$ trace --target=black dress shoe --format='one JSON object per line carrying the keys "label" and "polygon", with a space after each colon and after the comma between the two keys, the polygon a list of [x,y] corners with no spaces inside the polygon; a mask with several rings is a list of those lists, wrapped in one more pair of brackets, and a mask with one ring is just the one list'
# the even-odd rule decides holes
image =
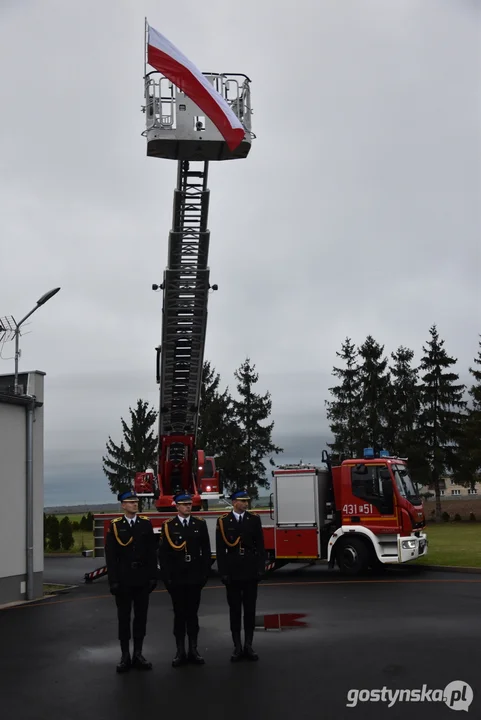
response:
{"label": "black dress shoe", "polygon": [[249,660],[252,661],[257,661],[259,658],[258,654],[254,652],[254,651],[251,645],[246,644],[244,647],[244,657]]}
{"label": "black dress shoe", "polygon": [[130,653],[128,652],[123,652],[119,664],[118,664],[116,669],[118,673],[124,673],[128,671],[130,669],[131,665],[131,660]]}
{"label": "black dress shoe", "polygon": [[256,661],[260,658],[254,651],[252,647],[253,637],[253,632],[245,632],[244,655],[245,658],[251,661]]}
{"label": "black dress shoe", "polygon": [[240,633],[233,633],[232,635],[234,643],[234,651],[231,656],[231,662],[238,662],[242,660],[243,654]]}
{"label": "black dress shoe", "polygon": [[141,670],[152,670],[152,663],[147,661],[141,653],[142,652],[138,652],[134,654],[132,661],[132,667]]}
{"label": "black dress shoe", "polygon": [[197,665],[205,664],[205,660],[204,659],[198,652],[197,647],[193,646],[189,648],[188,657],[188,662],[190,662],[194,664],[199,664]]}
{"label": "black dress shoe", "polygon": [[187,656],[185,650],[184,642],[177,642],[177,652],[172,662],[172,667],[178,667],[187,663]]}

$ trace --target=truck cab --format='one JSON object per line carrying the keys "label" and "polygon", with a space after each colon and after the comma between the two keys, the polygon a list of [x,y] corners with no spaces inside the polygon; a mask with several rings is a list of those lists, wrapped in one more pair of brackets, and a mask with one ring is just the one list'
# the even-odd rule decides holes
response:
{"label": "truck cab", "polygon": [[377,568],[390,564],[398,564],[413,560],[427,553],[427,542],[423,504],[416,485],[411,479],[405,459],[390,455],[386,450],[376,454],[371,448],[365,448],[363,457],[344,460],[334,467],[325,451],[322,458],[326,468],[303,464],[278,466],[273,472],[273,485],[271,517],[274,521],[273,534],[274,555],[277,561],[326,559],[331,567],[337,564],[344,574],[357,575],[369,567]]}
{"label": "truck cab", "polygon": [[[367,562],[365,548],[368,547],[374,557],[374,565],[402,562],[415,559],[427,552],[427,540],[425,532],[425,517],[422,499],[416,484],[411,478],[406,459],[393,456],[382,449],[377,455],[372,448],[366,448],[361,459],[345,459],[339,466],[332,467],[333,488],[340,525],[332,550],[342,534],[341,546],[347,545],[346,551],[342,555],[338,545],[337,560],[346,572],[356,569]],[[346,535],[353,540],[357,538],[353,544],[347,541]]]}

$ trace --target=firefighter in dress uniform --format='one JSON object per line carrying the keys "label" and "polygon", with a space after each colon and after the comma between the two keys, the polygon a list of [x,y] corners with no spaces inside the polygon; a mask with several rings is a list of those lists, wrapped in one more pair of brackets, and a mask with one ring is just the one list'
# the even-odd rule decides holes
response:
{"label": "firefighter in dress uniform", "polygon": [[[196,664],[205,664],[197,649],[199,629],[198,613],[202,590],[207,581],[211,565],[211,545],[205,520],[192,516],[192,498],[190,494],[182,492],[173,497],[178,515],[164,522],[161,529],[159,547],[159,557],[162,579],[171,597],[174,614],[173,632],[176,642],[177,652],[172,662],[174,668],[189,662]],[[185,641],[186,633],[188,638],[188,655],[185,649]]]}
{"label": "firefighter in dress uniform", "polygon": [[[151,670],[153,665],[142,656],[143,642],[145,636],[150,594],[157,586],[157,564],[156,541],[151,522],[148,518],[137,514],[138,506],[138,496],[133,492],[129,491],[117,495],[125,515],[112,520],[106,537],[105,553],[110,591],[115,597],[118,619],[118,630],[121,649],[121,659],[116,672],[126,672],[132,667],[143,670]],[[130,656],[130,639],[133,634],[133,657]],[[131,634],[131,614],[133,605],[134,615]]]}
{"label": "firefighter in dress uniform", "polygon": [[[263,530],[260,517],[247,511],[250,498],[246,491],[237,490],[230,495],[234,510],[218,519],[216,531],[216,555],[219,573],[226,588],[227,601],[230,609],[230,627],[234,644],[234,651],[230,659],[235,663],[244,657],[250,660],[259,660],[252,647],[255,625],[255,617],[258,583],[265,573],[265,556]],[[241,636],[241,624],[242,606],[244,611],[244,625],[245,643],[242,649]]]}

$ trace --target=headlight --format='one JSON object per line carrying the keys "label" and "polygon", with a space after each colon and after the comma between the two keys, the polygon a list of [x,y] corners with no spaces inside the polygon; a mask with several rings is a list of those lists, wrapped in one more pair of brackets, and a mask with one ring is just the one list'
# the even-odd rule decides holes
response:
{"label": "headlight", "polygon": [[402,543],[402,549],[415,549],[417,544],[416,540],[403,540]]}

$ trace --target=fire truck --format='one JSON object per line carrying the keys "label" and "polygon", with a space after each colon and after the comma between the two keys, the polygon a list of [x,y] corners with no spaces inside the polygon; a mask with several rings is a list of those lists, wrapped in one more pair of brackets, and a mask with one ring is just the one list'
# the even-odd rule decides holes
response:
{"label": "fire truck", "polygon": [[[406,459],[390,455],[386,450],[375,453],[372,448],[365,448],[363,457],[343,460],[339,465],[333,466],[327,452],[322,453],[323,464],[319,466],[309,464],[281,465],[272,470],[272,490],[268,509],[253,510],[261,517],[266,553],[266,571],[273,571],[289,563],[313,564],[319,561],[326,561],[330,569],[336,565],[345,576],[357,576],[370,569],[374,570],[411,561],[427,555],[428,549],[423,503],[415,482],[411,479]],[[95,515],[95,557],[103,557],[105,538],[111,519],[118,515]],[[215,534],[217,519],[229,508],[226,504],[226,508],[199,512],[206,522],[212,545],[212,562],[215,562]],[[162,523],[174,514],[172,510],[167,514],[148,513],[155,532],[159,534]],[[87,582],[106,573],[104,567],[84,576]]]}
{"label": "fire truck", "polygon": [[[214,550],[217,518],[230,507],[210,509],[213,499],[221,503],[222,476],[213,459],[196,446],[209,291],[218,289],[210,281],[208,264],[209,234],[207,227],[209,200],[207,182],[209,161],[247,158],[252,143],[250,81],[246,75],[205,74],[244,125],[245,137],[234,153],[230,151],[219,131],[189,97],[158,71],[144,75],[147,152],[149,157],[178,160],[177,187],[174,194],[172,230],[169,237],[168,264],[161,284],[152,286],[163,293],[161,346],[157,350],[156,377],[160,392],[158,468],[139,470],[134,479],[134,488],[139,496],[151,498],[157,512],[148,513],[157,534],[165,520],[174,514],[173,496],[182,489],[193,495],[193,510],[205,518]],[[404,459],[367,448],[360,459],[346,459],[334,467],[324,451],[321,466],[300,464],[279,466],[273,470],[269,509],[257,510],[262,522],[267,559],[266,570],[273,570],[291,562],[311,563],[325,559],[332,568],[336,563],[345,574],[356,575],[369,568],[407,562],[427,553],[423,505]],[[112,515],[95,515],[95,557],[103,557],[105,537]],[[87,583],[106,573],[105,566],[85,575]]]}
{"label": "fire truck", "polygon": [[227,105],[244,129],[244,139],[232,151],[214,123],[186,93],[156,69],[148,72],[148,54],[146,37],[144,83],[146,127],[143,133],[147,140],[147,157],[177,161],[177,184],[174,194],[172,226],[169,237],[168,262],[161,283],[152,285],[153,290],[163,292],[161,343],[156,349],[156,380],[159,387],[159,441],[156,469],[139,468],[132,483],[138,495],[152,498],[157,511],[166,512],[172,509],[173,496],[183,490],[192,493],[194,511],[207,508],[209,500],[221,498],[223,491],[222,470],[216,467],[215,457],[207,456],[197,443],[209,293],[218,290],[217,284],[210,284],[208,215],[209,207],[208,171],[210,162],[244,159],[248,156],[252,145],[250,79],[245,74],[203,73],[204,77]]}

